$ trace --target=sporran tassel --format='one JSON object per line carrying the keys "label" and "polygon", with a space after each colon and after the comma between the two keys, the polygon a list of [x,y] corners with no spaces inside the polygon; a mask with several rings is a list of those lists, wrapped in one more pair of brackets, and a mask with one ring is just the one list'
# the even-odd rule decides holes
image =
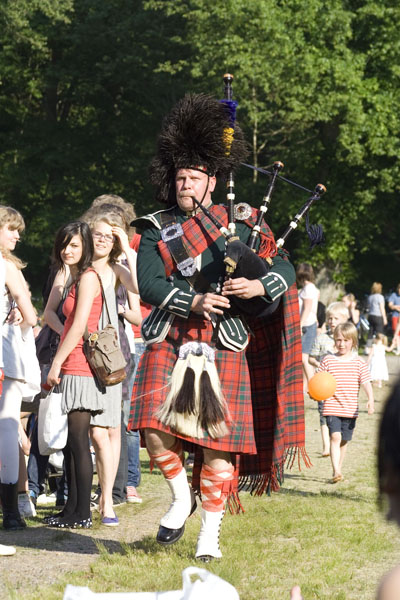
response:
{"label": "sporran tassel", "polygon": [[218,375],[214,363],[207,363],[200,377],[200,387],[199,418],[202,429],[207,430],[211,438],[217,438],[222,437],[228,434],[229,430],[225,422],[226,404],[223,397]]}
{"label": "sporran tassel", "polygon": [[178,433],[199,439],[203,438],[206,431],[211,438],[218,438],[227,435],[229,431],[226,421],[227,415],[227,407],[223,396],[217,371],[214,362],[215,354],[212,348],[203,343],[189,342],[180,348],[179,356],[172,373],[170,391],[164,403],[158,410],[155,415],[158,420]]}

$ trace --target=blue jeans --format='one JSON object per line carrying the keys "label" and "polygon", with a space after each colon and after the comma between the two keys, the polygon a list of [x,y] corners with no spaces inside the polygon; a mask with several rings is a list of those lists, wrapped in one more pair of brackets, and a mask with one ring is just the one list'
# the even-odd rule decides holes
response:
{"label": "blue jeans", "polygon": [[[127,486],[138,487],[141,479],[140,460],[139,456],[140,446],[140,435],[138,431],[126,431],[126,435],[128,448],[128,473]],[[135,343],[135,354],[131,355],[133,367],[129,380],[129,392],[128,397],[124,402],[123,408],[125,428],[128,426],[132,391],[140,358],[145,350],[145,343]]]}
{"label": "blue jeans", "polygon": [[[46,490],[44,486],[49,460],[49,456],[44,456],[40,454],[38,444],[38,421],[36,417],[31,436],[31,447],[29,456],[27,469],[29,490],[34,496],[36,498]],[[60,478],[56,477],[57,489],[57,503],[62,504],[66,501],[68,493],[65,475],[65,471]]]}

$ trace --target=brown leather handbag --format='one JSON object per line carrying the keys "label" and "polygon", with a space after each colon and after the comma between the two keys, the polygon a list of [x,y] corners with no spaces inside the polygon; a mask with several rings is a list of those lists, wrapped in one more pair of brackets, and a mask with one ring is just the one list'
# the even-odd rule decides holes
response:
{"label": "brown leather handbag", "polygon": [[111,323],[108,305],[105,296],[101,279],[98,275],[101,288],[103,303],[105,304],[109,323],[104,329],[91,333],[85,328],[83,349],[87,360],[96,378],[101,386],[110,386],[115,385],[123,381],[126,377],[126,361],[124,357],[119,344],[117,331]]}

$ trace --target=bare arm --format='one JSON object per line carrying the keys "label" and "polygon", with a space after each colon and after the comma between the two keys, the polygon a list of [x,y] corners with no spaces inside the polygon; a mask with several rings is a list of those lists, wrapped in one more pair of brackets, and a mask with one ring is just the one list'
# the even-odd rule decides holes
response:
{"label": "bare arm", "polygon": [[65,270],[59,270],[55,278],[53,284],[44,312],[44,319],[51,329],[52,329],[61,335],[64,327],[57,315],[57,309],[62,299],[65,287],[68,277],[68,272]]}
{"label": "bare arm", "polygon": [[315,367],[315,368],[319,368],[320,364],[320,363],[315,357],[311,356],[309,356],[308,360],[309,364]]}
{"label": "bare arm", "polygon": [[128,291],[138,294],[139,293],[137,281],[137,272],[136,268],[137,254],[129,245],[129,240],[124,230],[118,227],[113,227],[112,230],[113,235],[119,239],[121,247],[125,255],[128,264],[128,268],[123,265],[117,264],[112,266],[115,268],[115,272],[118,278]]}
{"label": "bare arm", "polygon": [[360,312],[352,303],[349,309],[352,321],[356,326],[359,322],[360,318]]}
{"label": "bare arm", "polygon": [[303,300],[303,302],[301,315],[300,322],[300,326],[303,327],[310,313],[311,313],[313,301],[311,298],[307,298]]}
{"label": "bare arm", "polygon": [[34,327],[37,322],[37,315],[30,298],[28,287],[21,271],[11,262],[11,261],[7,260],[5,261],[6,269],[6,276],[5,281],[7,286],[23,317],[23,320],[20,324],[21,328]]}
{"label": "bare arm", "polygon": [[382,303],[379,304],[380,309],[383,319],[384,325],[387,325],[387,318],[385,309],[385,305],[383,301]]}
{"label": "bare arm", "polygon": [[371,415],[374,413],[374,399],[372,386],[370,381],[363,383],[362,386],[366,393],[368,398],[367,405],[368,414]]}
{"label": "bare arm", "polygon": [[60,381],[59,374],[63,363],[78,343],[84,334],[85,330],[95,297],[100,293],[100,286],[97,275],[93,271],[89,271],[81,276],[74,320],[69,331],[63,341],[59,346],[48,375],[47,382],[50,386],[57,385]]}
{"label": "bare arm", "polygon": [[131,292],[127,292],[128,302],[128,306],[122,314],[127,321],[132,324],[138,326],[142,323],[142,315],[140,305],[140,299],[138,295]]}

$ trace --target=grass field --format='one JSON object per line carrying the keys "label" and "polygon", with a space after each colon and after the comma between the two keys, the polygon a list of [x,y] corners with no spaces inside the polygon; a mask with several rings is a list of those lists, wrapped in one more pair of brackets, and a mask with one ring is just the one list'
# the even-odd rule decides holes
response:
{"label": "grass field", "polygon": [[[242,500],[246,513],[239,516],[225,515],[221,536],[222,560],[211,563],[205,567],[227,580],[236,587],[242,600],[273,600],[288,598],[290,586],[300,584],[305,599],[355,600],[373,598],[379,579],[388,568],[400,561],[400,534],[394,525],[387,523],[377,507],[376,474],[376,433],[382,408],[390,389],[387,385],[382,391],[375,389],[376,413],[368,417],[365,408],[366,396],[360,396],[360,414],[353,440],[349,447],[344,470],[345,480],[335,485],[330,484],[331,468],[329,458],[321,458],[318,414],[315,401],[306,399],[307,449],[313,464],[312,468],[288,471],[280,492],[269,497],[254,498],[243,492]],[[110,552],[97,540],[99,555],[88,570],[66,573],[53,586],[41,587],[39,591],[9,592],[11,599],[51,600],[61,598],[66,583],[85,586],[96,592],[173,590],[181,588],[181,570],[194,563],[194,550],[200,522],[199,513],[187,521],[185,536],[174,547],[167,549],[159,547],[154,540],[158,522],[153,524],[153,534],[129,544],[129,533],[120,526],[121,542]],[[144,460],[141,493],[145,500],[142,505],[135,506],[134,518],[139,523],[148,519],[156,498],[165,485],[160,476],[148,473],[148,463]],[[400,372],[400,358],[392,362],[392,373]],[[132,507],[126,506],[116,510],[123,517]],[[165,506],[169,503],[165,495]]]}

